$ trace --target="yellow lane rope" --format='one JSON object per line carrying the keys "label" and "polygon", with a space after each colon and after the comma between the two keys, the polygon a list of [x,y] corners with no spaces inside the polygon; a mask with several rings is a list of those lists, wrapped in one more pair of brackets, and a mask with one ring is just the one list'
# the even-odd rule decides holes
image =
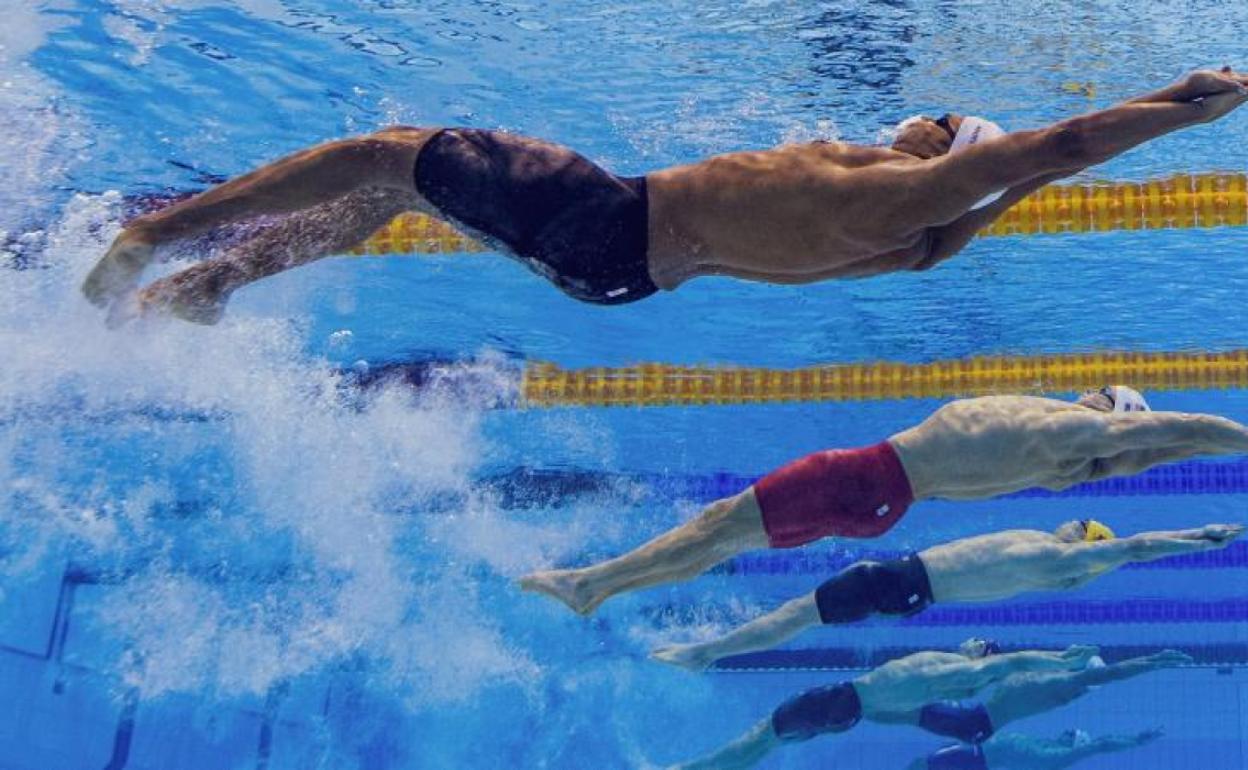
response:
{"label": "yellow lane rope", "polygon": [[[1048,185],[1010,208],[1002,217],[979,235],[992,236],[1096,231],[1241,226],[1248,224],[1248,176],[1241,173],[1183,175],[1143,182]],[[434,254],[486,251],[485,247],[443,222],[422,214],[401,214],[350,252],[357,255]]]}
{"label": "yellow lane rope", "polygon": [[521,383],[521,402],[528,406],[651,406],[823,401],[853,401],[910,398],[960,397],[1000,393],[1029,393],[1076,392],[1117,382],[1148,390],[1248,388],[1248,348],[1224,352],[1110,352],[1041,356],[983,357],[918,364],[880,362],[779,369],[715,366],[679,366],[654,363],[615,368],[598,367],[568,370],[551,363],[532,363],[524,370]]}

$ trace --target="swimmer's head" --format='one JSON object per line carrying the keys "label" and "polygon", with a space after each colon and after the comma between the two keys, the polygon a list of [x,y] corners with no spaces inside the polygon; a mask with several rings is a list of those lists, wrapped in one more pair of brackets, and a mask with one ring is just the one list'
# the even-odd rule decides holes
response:
{"label": "swimmer's head", "polygon": [[1112,413],[1141,412],[1152,411],[1143,395],[1138,391],[1128,386],[1122,385],[1109,385],[1096,390],[1089,390],[1084,392],[1077,401],[1079,405],[1099,411]]}
{"label": "swimmer's head", "polygon": [[951,150],[963,117],[951,114],[947,114],[935,119],[924,116],[914,116],[906,119],[897,125],[891,146],[894,150],[923,159],[928,159],[946,154]]}
{"label": "swimmer's head", "polygon": [[1068,543],[1112,541],[1116,536],[1112,529],[1097,520],[1090,519],[1067,522],[1058,527],[1054,533],[1058,540]]}
{"label": "swimmer's head", "polygon": [[1001,653],[1001,646],[994,640],[976,637],[964,641],[957,650],[965,657],[977,660]]}

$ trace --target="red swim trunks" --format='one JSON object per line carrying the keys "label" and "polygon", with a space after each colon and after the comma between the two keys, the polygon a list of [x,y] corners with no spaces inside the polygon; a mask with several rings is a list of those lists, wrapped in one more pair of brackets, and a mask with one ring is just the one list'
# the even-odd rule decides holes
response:
{"label": "red swim trunks", "polygon": [[816,452],[791,463],[764,477],[753,486],[762,514],[762,520],[772,548],[794,547],[828,536],[865,538],[879,536],[894,526],[915,500],[904,469],[892,445],[885,441],[865,448]]}

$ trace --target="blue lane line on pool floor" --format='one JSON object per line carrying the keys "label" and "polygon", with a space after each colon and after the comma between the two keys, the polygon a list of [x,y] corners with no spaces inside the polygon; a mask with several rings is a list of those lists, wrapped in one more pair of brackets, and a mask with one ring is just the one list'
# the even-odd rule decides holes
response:
{"label": "blue lane line on pool floor", "polygon": [[[654,497],[708,501],[736,495],[762,476],[722,472],[704,474],[620,473],[574,469],[550,469],[523,467],[479,477],[480,487],[497,492],[506,508],[552,505],[574,496],[610,492],[625,484],[644,485]],[[1224,461],[1192,461],[1161,466],[1137,475],[1084,483],[1059,491],[1034,488],[1003,496],[1002,499],[1096,497],[1220,494],[1248,494],[1248,459]]]}

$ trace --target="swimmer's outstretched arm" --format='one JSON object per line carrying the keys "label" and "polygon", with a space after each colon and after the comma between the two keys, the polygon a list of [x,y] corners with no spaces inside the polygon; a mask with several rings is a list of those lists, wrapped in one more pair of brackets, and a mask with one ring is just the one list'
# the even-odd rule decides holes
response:
{"label": "swimmer's outstretched arm", "polygon": [[742,770],[753,767],[774,749],[785,742],[775,734],[771,719],[769,718],[756,724],[749,732],[710,755],[690,762],[672,766],[671,770]]}
{"label": "swimmer's outstretched arm", "polygon": [[[1044,129],[1014,132],[960,152],[940,157],[906,172],[917,176],[907,188],[914,197],[914,208],[929,227],[949,225],[967,213],[975,203],[988,194],[1021,185],[1045,175],[1068,175],[1108,160],[1140,144],[1179,129],[1219,119],[1248,101],[1248,78],[1228,70],[1223,72],[1203,71],[1192,73],[1179,83],[1113,107],[1064,120]],[[879,169],[881,183],[896,185],[888,177],[894,169]]]}
{"label": "swimmer's outstretched arm", "polygon": [[1073,645],[1061,651],[1029,650],[993,655],[975,660],[969,660],[964,664],[974,670],[981,683],[972,685],[973,689],[981,689],[1017,673],[1069,671],[1083,669],[1089,660],[1099,652],[1098,647],[1086,645]]}
{"label": "swimmer's outstretched arm", "polygon": [[1105,666],[1038,675],[1009,678],[999,684],[984,704],[993,725],[999,730],[1007,724],[1058,708],[1086,694],[1089,688],[1132,678],[1164,668],[1189,664],[1193,661],[1190,656],[1176,650],[1165,650],[1148,656],[1139,657]]}
{"label": "swimmer's outstretched arm", "polygon": [[1090,457],[1105,458],[1111,462],[1116,454],[1138,450],[1170,449],[1172,457],[1218,454],[1248,453],[1248,427],[1219,416],[1173,412],[1138,412],[1107,416],[1093,416],[1073,412],[1056,416],[1038,430],[1042,431],[1041,437],[1056,444],[1060,443]]}
{"label": "swimmer's outstretched arm", "polygon": [[913,270],[927,270],[957,254],[983,229],[989,226],[1008,211],[1013,206],[1034,192],[1053,182],[1070,175],[1063,172],[1041,176],[1010,188],[997,200],[986,206],[969,212],[949,224],[933,229],[933,242],[927,258],[915,265]]}
{"label": "swimmer's outstretched arm", "polygon": [[1088,758],[1101,754],[1112,753],[1142,746],[1152,742],[1163,735],[1161,728],[1156,728],[1133,735],[1111,735],[1099,736],[1083,744],[1076,746],[1060,746],[1061,753],[1050,762],[1033,764],[1031,768],[1025,767],[1021,770],[1062,770]]}
{"label": "swimmer's outstretched arm", "polygon": [[1176,555],[1225,548],[1245,531],[1242,525],[1211,524],[1200,528],[1176,531],[1163,531],[1142,533],[1119,539],[1085,543],[1071,544],[1062,555],[1050,562],[1050,568],[1061,575],[1070,577],[1093,576],[1132,562],[1148,562]]}
{"label": "swimmer's outstretched arm", "polygon": [[586,568],[537,572],[519,579],[521,589],[546,594],[563,602],[579,614],[590,614],[605,600],[619,593],[661,584],[688,580],[704,572],[711,567],[744,551],[767,547],[768,539],[762,523],[762,516],[752,487],[737,496],[717,501],[706,507],[698,517],[648,542],[631,552]]}
{"label": "swimmer's outstretched arm", "polygon": [[815,593],[810,593],[788,602],[777,609],[752,620],[716,640],[695,644],[673,645],[657,649],[651,654],[655,659],[694,670],[703,670],[719,659],[733,655],[772,648],[795,636],[805,629],[822,624]]}

